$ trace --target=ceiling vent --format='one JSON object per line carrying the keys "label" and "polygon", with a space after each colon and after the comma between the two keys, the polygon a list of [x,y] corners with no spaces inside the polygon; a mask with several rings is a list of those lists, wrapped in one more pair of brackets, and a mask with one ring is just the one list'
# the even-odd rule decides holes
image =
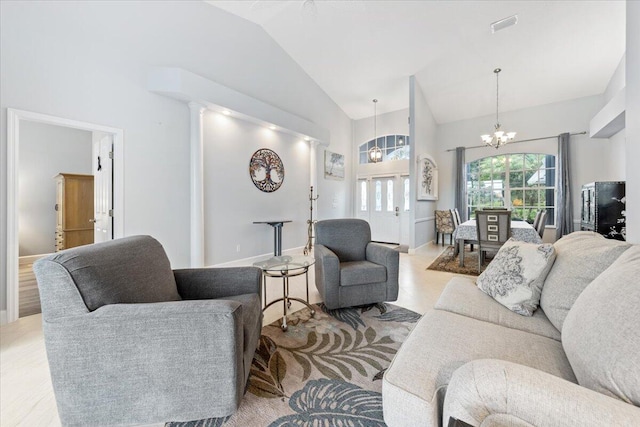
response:
{"label": "ceiling vent", "polygon": [[517,14],[497,21],[490,24],[491,32],[495,33],[506,28],[514,25],[517,24],[518,20],[518,16]]}

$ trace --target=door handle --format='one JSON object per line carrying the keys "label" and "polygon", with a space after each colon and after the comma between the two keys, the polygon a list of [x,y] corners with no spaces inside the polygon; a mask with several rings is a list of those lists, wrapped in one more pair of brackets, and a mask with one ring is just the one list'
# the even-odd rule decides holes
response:
{"label": "door handle", "polygon": [[399,216],[399,207],[396,206],[395,209],[395,216]]}
{"label": "door handle", "polygon": [[88,222],[92,223],[96,223],[96,219],[93,218],[88,220],[90,221]]}

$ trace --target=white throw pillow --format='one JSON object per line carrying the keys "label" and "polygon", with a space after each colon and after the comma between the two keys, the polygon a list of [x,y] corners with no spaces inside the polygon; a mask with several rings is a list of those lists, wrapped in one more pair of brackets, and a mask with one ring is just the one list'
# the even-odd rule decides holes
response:
{"label": "white throw pillow", "polygon": [[477,286],[484,292],[492,297],[498,302],[516,313],[526,316],[532,316],[539,304],[542,287],[545,279],[555,260],[555,250],[552,244],[539,244],[517,241],[511,238],[501,247],[497,254],[477,280]]}

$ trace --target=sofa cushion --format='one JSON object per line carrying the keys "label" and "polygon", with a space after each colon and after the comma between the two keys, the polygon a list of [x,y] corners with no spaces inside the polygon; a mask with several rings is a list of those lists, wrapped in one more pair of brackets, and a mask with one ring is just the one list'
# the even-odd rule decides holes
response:
{"label": "sofa cushion", "polygon": [[384,375],[382,389],[384,419],[389,426],[438,425],[447,385],[454,371],[471,360],[493,358],[509,361],[541,370],[573,382],[577,382],[559,341],[482,321],[441,310],[431,310],[422,317],[401,347]]}
{"label": "sofa cushion", "polygon": [[350,262],[344,262],[340,264],[340,286],[350,286],[367,284],[385,282],[387,279],[386,269],[384,266],[368,261],[354,261]]}
{"label": "sofa cushion", "polygon": [[572,233],[558,240],[554,245],[556,252],[556,259],[546,279],[543,287],[540,305],[549,319],[558,330],[562,330],[564,320],[576,299],[580,294],[595,278],[612,264],[631,245],[621,241],[606,239],[601,235],[593,232],[580,231]]}
{"label": "sofa cushion", "polygon": [[543,283],[555,259],[555,251],[552,244],[540,244],[517,241],[512,238],[503,244],[494,258],[477,280],[477,284],[480,289],[513,312],[526,316],[532,316],[539,303]]}
{"label": "sofa cushion", "polygon": [[562,332],[562,342],[569,360],[580,384],[599,392],[622,400],[640,407],[640,246],[636,245],[627,250],[606,270],[591,283],[576,300],[565,320]]}
{"label": "sofa cushion", "polygon": [[511,311],[480,290],[471,278],[456,276],[449,281],[437,302],[434,308],[444,310],[483,321],[531,333],[560,341],[560,332],[550,322],[542,310],[536,310],[531,317],[522,316]]}
{"label": "sofa cushion", "polygon": [[74,248],[57,253],[45,259],[59,264],[67,270],[75,283],[88,309],[92,311],[104,305],[122,303],[149,303],[181,300],[170,263],[161,244],[150,236],[133,236],[125,238]]}

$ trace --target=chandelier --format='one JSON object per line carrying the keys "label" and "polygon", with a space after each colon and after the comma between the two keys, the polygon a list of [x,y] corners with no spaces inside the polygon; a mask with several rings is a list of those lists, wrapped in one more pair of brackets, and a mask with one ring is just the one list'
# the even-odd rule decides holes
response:
{"label": "chandelier", "polygon": [[485,145],[493,147],[497,149],[501,146],[506,144],[514,139],[516,132],[506,132],[502,130],[499,120],[499,102],[498,104],[499,96],[499,87],[498,82],[499,74],[502,70],[499,68],[497,68],[493,71],[496,75],[496,120],[495,129],[492,135],[489,134],[481,135],[482,140]]}
{"label": "chandelier", "polygon": [[369,151],[369,156],[370,162],[376,163],[382,160],[382,150],[378,147],[377,142],[377,108],[376,108],[378,100],[373,98],[374,108],[374,145]]}

